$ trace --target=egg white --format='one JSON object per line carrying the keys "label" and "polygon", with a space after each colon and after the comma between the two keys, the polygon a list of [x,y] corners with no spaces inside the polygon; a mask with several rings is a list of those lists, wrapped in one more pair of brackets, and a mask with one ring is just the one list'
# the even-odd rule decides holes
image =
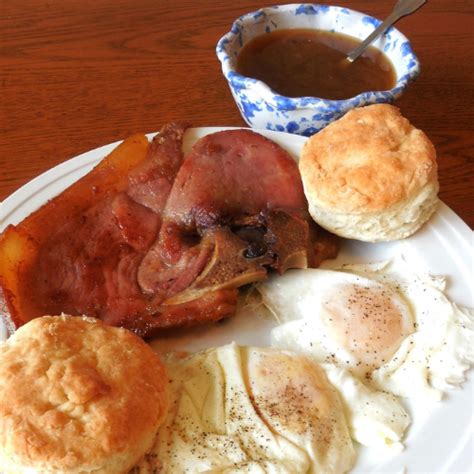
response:
{"label": "egg white", "polygon": [[402,441],[405,433],[411,422],[411,418],[397,399],[393,394],[377,390],[363,383],[348,371],[333,364],[321,364],[330,382],[338,391],[341,397],[352,438],[365,446],[388,450],[393,454],[402,451],[404,447]]}

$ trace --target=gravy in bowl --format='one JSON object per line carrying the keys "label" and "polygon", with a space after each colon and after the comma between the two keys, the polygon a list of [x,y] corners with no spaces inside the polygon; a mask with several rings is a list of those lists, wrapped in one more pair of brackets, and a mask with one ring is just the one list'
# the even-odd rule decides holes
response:
{"label": "gravy in bowl", "polygon": [[308,29],[284,29],[261,35],[248,42],[243,48],[238,57],[236,71],[241,75],[261,80],[277,93],[289,97],[317,97],[334,100],[346,99],[367,91],[380,91],[392,89],[396,82],[396,74],[392,63],[384,53],[372,46],[367,49],[361,57],[352,63],[345,60],[347,54],[360,44],[359,40],[348,35],[327,31]]}

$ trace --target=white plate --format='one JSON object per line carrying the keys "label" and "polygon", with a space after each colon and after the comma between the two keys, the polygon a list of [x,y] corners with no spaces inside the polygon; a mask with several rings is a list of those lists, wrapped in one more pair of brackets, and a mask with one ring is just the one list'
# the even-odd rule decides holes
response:
{"label": "white plate", "polygon": [[[443,401],[433,406],[406,404],[412,414],[413,422],[405,442],[406,448],[404,452],[387,459],[373,450],[361,449],[354,473],[400,473],[406,468],[409,473],[450,473],[473,472],[474,420],[473,414],[474,384],[470,373],[469,378],[462,390],[450,392]],[[401,253],[416,267],[426,270],[433,274],[441,274],[449,277],[448,296],[462,305],[473,306],[471,285],[474,281],[472,247],[473,233],[459,217],[445,205],[441,204],[435,216],[413,237],[401,241],[379,244],[370,244],[352,241],[344,241],[339,260],[367,262],[385,258]],[[50,170],[28,183],[9,197],[0,205],[0,232],[9,224],[17,224],[29,214],[84,175],[116,146],[117,142],[80,155]],[[255,326],[256,319],[234,318],[208,329],[198,329],[177,340],[169,338],[168,343],[193,350],[223,344],[235,340],[241,344],[268,345],[267,333],[272,321],[261,321]],[[278,132],[259,131],[264,135],[272,139],[288,150],[296,159],[306,138]],[[186,151],[196,139],[223,128],[194,128],[186,133],[184,145]],[[5,337],[5,328],[0,324],[0,340]]]}

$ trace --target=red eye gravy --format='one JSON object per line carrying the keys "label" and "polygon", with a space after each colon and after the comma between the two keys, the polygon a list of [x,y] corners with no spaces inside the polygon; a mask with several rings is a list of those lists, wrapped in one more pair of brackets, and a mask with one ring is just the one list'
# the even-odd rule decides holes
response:
{"label": "red eye gravy", "polygon": [[256,37],[244,46],[237,59],[237,72],[244,76],[259,79],[279,94],[290,97],[303,97],[310,96],[335,100],[346,99],[367,91],[391,90],[396,84],[396,75],[392,64],[385,54],[372,46],[367,49],[362,56],[352,63],[345,61],[347,54],[360,44],[359,40],[345,34],[309,29],[289,29],[276,31]]}

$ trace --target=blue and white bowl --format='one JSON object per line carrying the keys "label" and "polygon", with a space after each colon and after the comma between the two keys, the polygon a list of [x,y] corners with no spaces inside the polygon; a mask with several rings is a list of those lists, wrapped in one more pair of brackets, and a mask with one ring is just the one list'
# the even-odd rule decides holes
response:
{"label": "blue and white bowl", "polygon": [[231,30],[219,40],[216,50],[222,69],[241,114],[249,126],[310,136],[353,108],[376,103],[391,102],[400,97],[408,85],[418,76],[420,69],[419,62],[412,50],[408,39],[400,32],[392,27],[381,37],[372,44],[390,58],[396,73],[396,86],[391,90],[365,92],[346,100],[330,100],[322,98],[308,97],[289,98],[278,94],[261,81],[243,76],[236,72],[236,59],[243,46],[253,38],[278,29],[305,28],[339,32],[364,40],[381,22],[373,17],[345,8],[315,4],[291,4],[264,8],[238,18],[233,24]]}

